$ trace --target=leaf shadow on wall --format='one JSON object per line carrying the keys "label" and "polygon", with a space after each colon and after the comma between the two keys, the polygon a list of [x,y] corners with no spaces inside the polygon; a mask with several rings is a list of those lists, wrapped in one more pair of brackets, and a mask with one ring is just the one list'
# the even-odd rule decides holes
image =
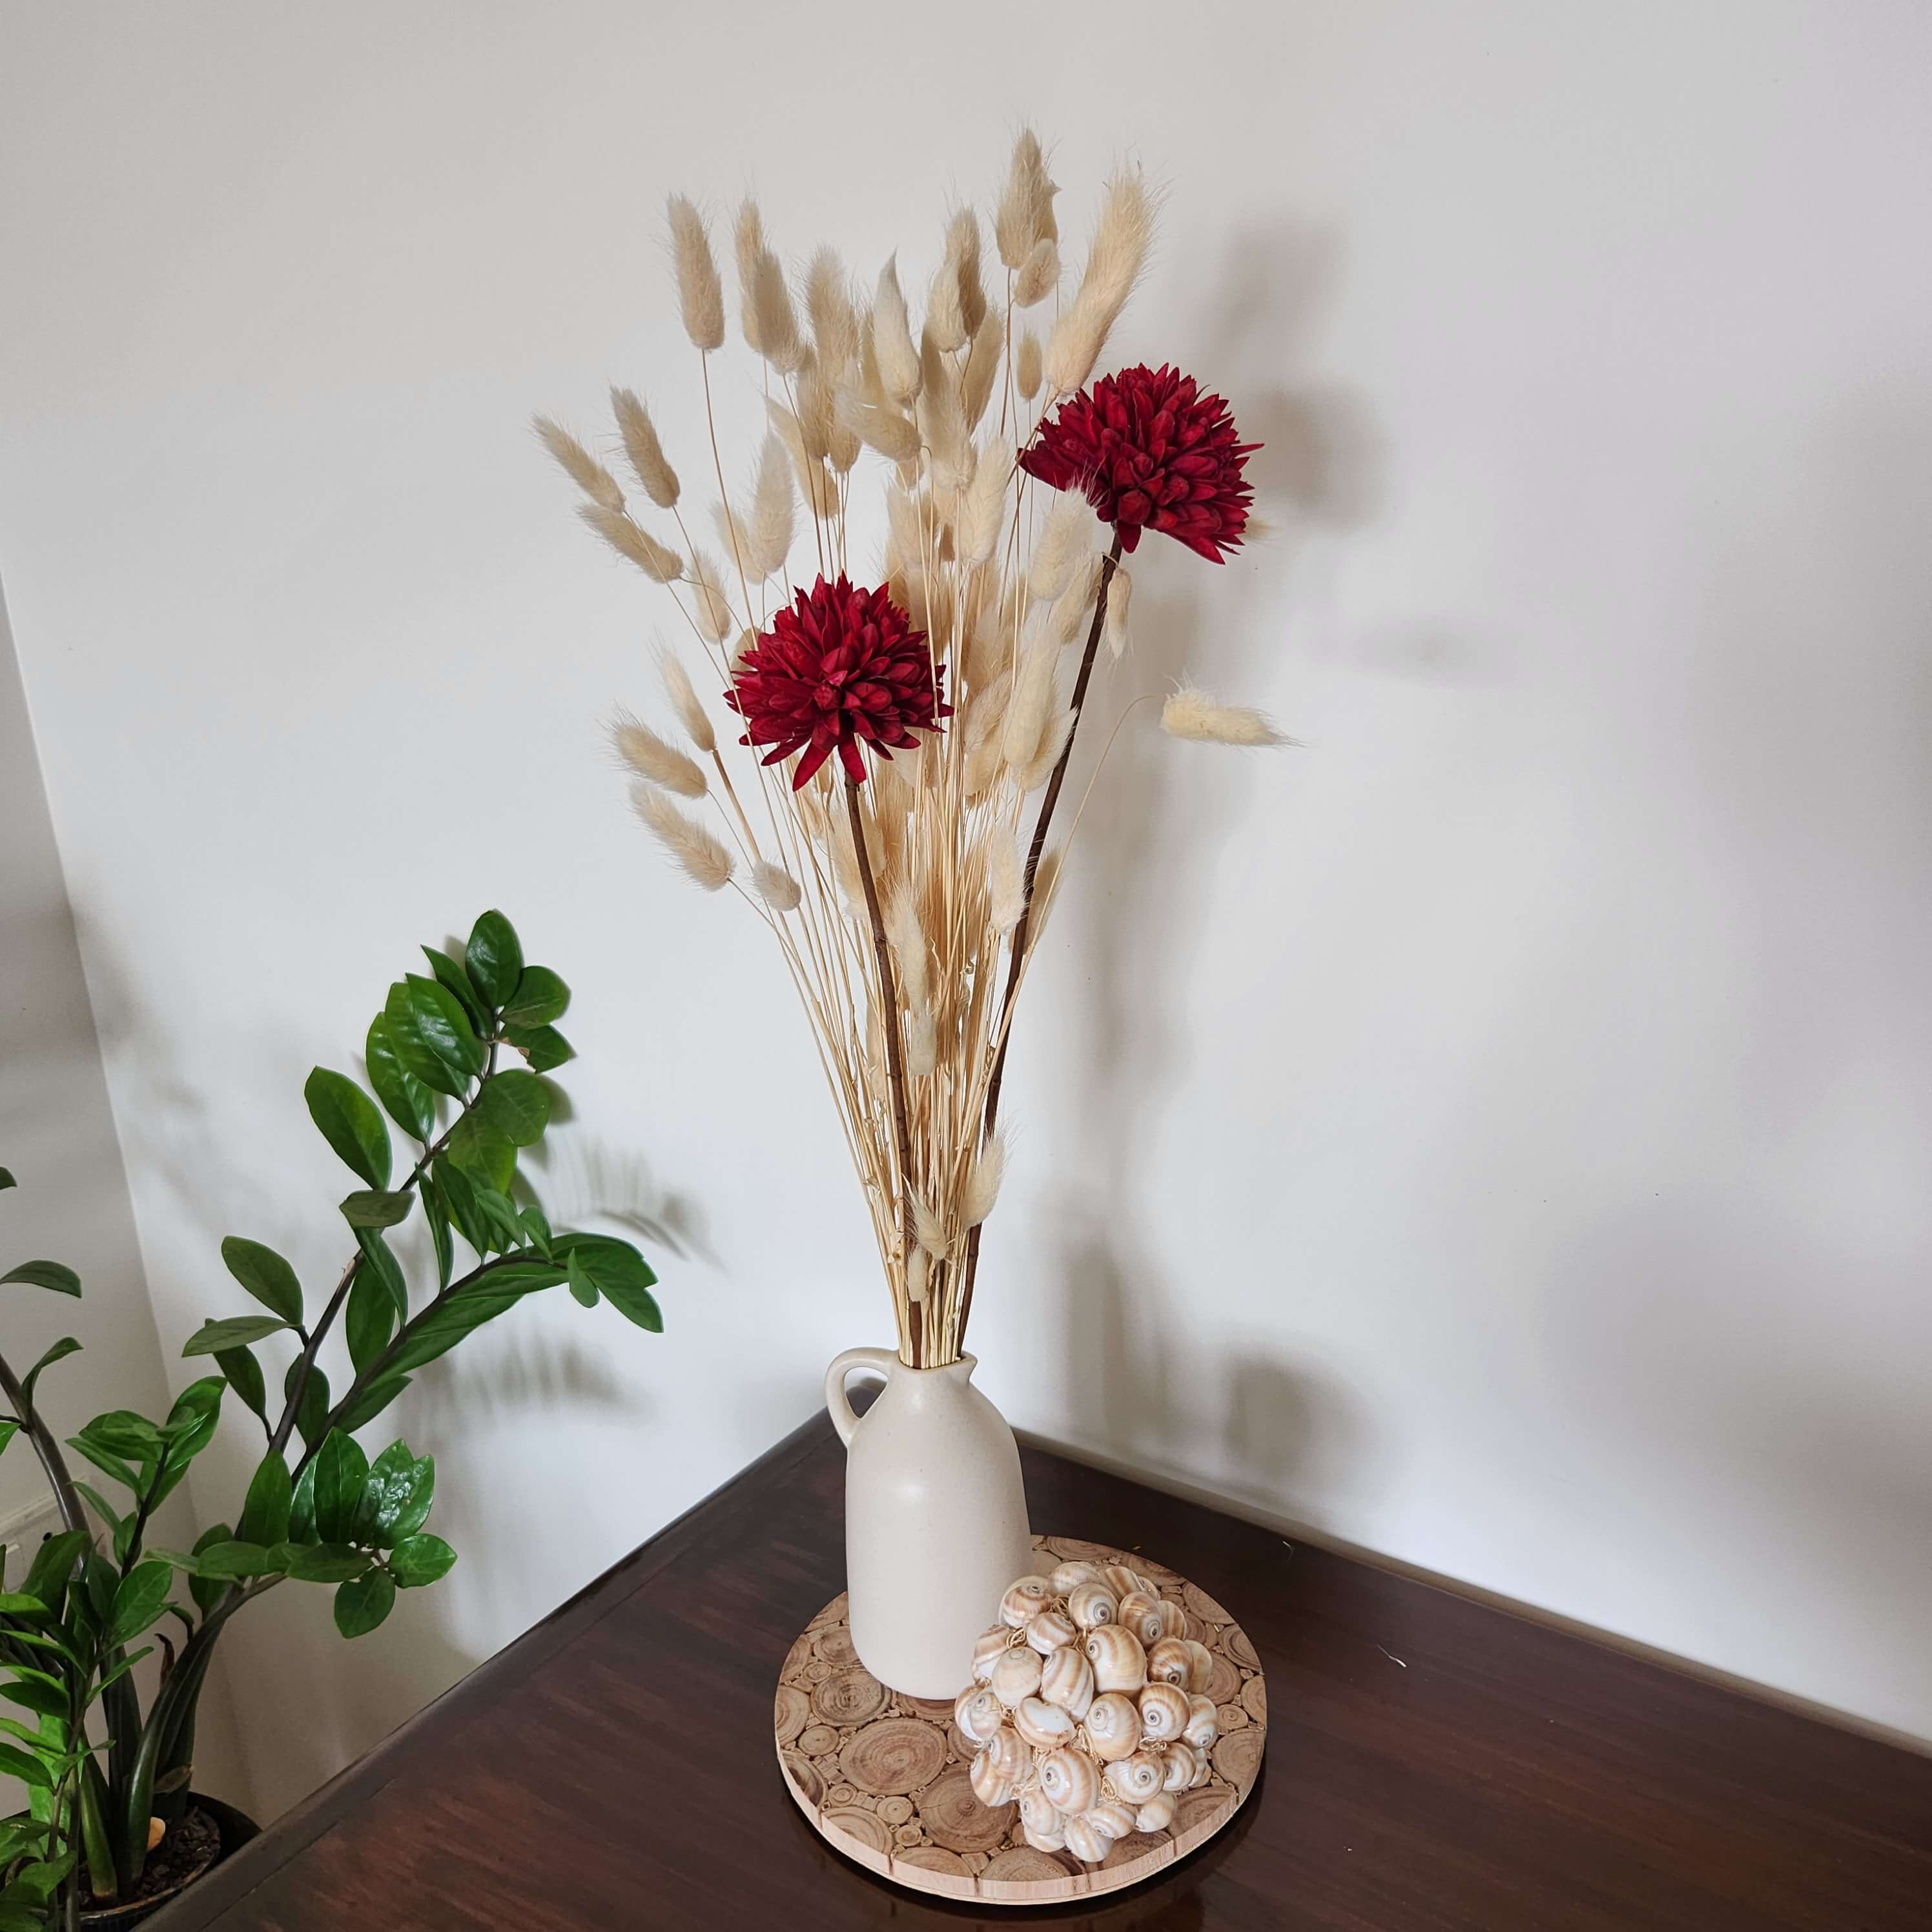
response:
{"label": "leaf shadow on wall", "polygon": [[[1047,1223],[1067,1230],[1058,1261],[1065,1290],[1066,1408],[1082,1440],[1142,1467],[1185,1475],[1210,1462],[1218,1485],[1269,1508],[1340,1466],[1362,1480],[1375,1460],[1360,1411],[1344,1388],[1310,1360],[1278,1359],[1252,1346],[1213,1362],[1196,1353],[1184,1310],[1215,1285],[1164,1282],[1154,1269],[1143,1200],[1163,1185],[1156,1157],[1186,1046],[1176,1030],[1222,862],[1247,820],[1291,789],[1300,750],[1245,754],[1165,738],[1148,703],[1121,730],[1079,829],[1080,849],[1045,943],[1080,963],[1081,993],[1061,1003],[1073,1026],[1062,1047],[1066,1076],[1062,1097],[1085,1178],[1049,1196]],[[1343,533],[1375,516],[1382,495],[1382,440],[1365,400],[1301,372],[1340,269],[1340,244],[1318,231],[1288,223],[1238,233],[1228,245],[1213,309],[1201,315],[1180,361],[1228,400],[1244,440],[1264,443],[1250,464],[1259,514],[1280,525],[1274,536],[1217,568],[1154,534],[1135,553],[1132,638],[1121,664],[1096,671],[1097,693],[1068,788],[1076,806],[1122,706],[1144,693],[1159,698],[1185,674],[1233,699],[1280,690],[1283,582],[1316,528]],[[1284,1296],[1294,1292],[1291,1260],[1282,1262]]]}

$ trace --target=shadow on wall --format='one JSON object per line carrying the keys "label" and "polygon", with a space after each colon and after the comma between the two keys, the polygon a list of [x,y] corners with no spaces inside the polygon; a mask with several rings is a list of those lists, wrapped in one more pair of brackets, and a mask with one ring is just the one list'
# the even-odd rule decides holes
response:
{"label": "shadow on wall", "polygon": [[[1149,704],[1130,718],[1109,753],[1104,803],[1081,824],[1078,882],[1054,916],[1079,926],[1060,941],[1083,962],[1083,998],[1068,1006],[1084,1031],[1069,1042],[1066,1108],[1091,1153],[1084,1171],[1103,1178],[1098,1195],[1070,1190],[1052,1202],[1048,1220],[1072,1230],[1053,1270],[1065,1286],[1066,1408],[1082,1439],[1144,1468],[1180,1472],[1210,1459],[1225,1469],[1216,1484],[1267,1507],[1343,1470],[1372,1482],[1375,1453],[1358,1407],[1316,1366],[1246,1352],[1202,1364],[1182,1330],[1184,1298],[1151,1272],[1140,1198],[1155,1180],[1148,1136],[1167,1104],[1183,1045],[1172,1034],[1180,992],[1190,982],[1216,866],[1258,788],[1292,782],[1281,768],[1163,738]],[[1342,250],[1333,235],[1283,222],[1239,233],[1205,284],[1216,296],[1190,332],[1183,364],[1228,398],[1244,439],[1263,443],[1249,466],[1268,548],[1217,571],[1154,535],[1136,554],[1131,644],[1112,685],[1121,695],[1165,693],[1185,674],[1231,696],[1268,689],[1283,651],[1270,622],[1282,578],[1318,530],[1348,530],[1373,518],[1382,500],[1384,458],[1379,434],[1362,399],[1300,375],[1337,282]],[[1077,801],[1117,704],[1097,715],[1068,790]],[[1222,1432],[1213,1442],[1185,1433],[1208,1426]]]}

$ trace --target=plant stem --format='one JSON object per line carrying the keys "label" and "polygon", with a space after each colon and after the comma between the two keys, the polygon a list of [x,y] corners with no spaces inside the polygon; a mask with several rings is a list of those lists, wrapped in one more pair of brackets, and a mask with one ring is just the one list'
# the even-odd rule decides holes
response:
{"label": "plant stem", "polygon": [[[876,885],[866,845],[859,802],[859,786],[848,777],[845,786],[849,820],[878,960],[891,1096],[901,1178],[902,1265],[909,1282],[915,1234],[913,1211],[910,1143],[906,1100],[902,1045],[896,981]],[[912,1355],[908,1366],[920,1366],[920,1326],[908,1298],[908,1344]]]}
{"label": "plant stem", "polygon": [[68,1529],[92,1534],[83,1508],[58,1443],[28,1398],[26,1390],[3,1358],[0,1358],[0,1390],[4,1390],[16,1418],[32,1441]]}
{"label": "plant stem", "polygon": [[[1105,620],[1111,584],[1120,558],[1123,542],[1117,527],[1114,542],[1102,562],[1093,618],[1072,698],[1074,724],[1048,784],[1029,848],[1024,872],[1022,913],[1014,929],[1001,1011],[1004,1016],[1012,1005],[1026,957],[1036,873],[1071,756]],[[988,1083],[982,1136],[982,1146],[994,1134],[1011,1030],[1010,1024],[1002,1036]],[[976,1224],[968,1234],[965,1273],[957,1337],[962,1345],[971,1307],[983,1224]]]}

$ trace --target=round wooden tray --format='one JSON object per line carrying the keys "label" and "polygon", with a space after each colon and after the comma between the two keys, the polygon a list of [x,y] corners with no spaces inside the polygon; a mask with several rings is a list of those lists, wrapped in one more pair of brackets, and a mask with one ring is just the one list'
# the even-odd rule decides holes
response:
{"label": "round wooden tray", "polygon": [[1210,1783],[1182,1796],[1170,1828],[1117,1840],[1103,1864],[1088,1867],[1066,1852],[1043,1853],[1024,1843],[1015,1804],[988,1809],[970,1791],[965,1742],[953,1727],[952,1702],[927,1702],[888,1690],[858,1664],[848,1633],[847,1598],[842,1594],[820,1612],[793,1646],[782,1670],[774,1712],[776,1748],[788,1789],[818,1832],[844,1855],[897,1884],[918,1892],[988,1904],[1026,1907],[1092,1897],[1142,1882],[1208,1841],[1233,1818],[1257,1780],[1266,1736],[1266,1690],[1258,1654],[1228,1611],[1192,1583],[1146,1556],[1072,1538],[1035,1538],[1035,1547],[1058,1559],[1130,1564],[1184,1608],[1189,1635],[1204,1643],[1216,1659],[1210,1690],[1221,1721]]}

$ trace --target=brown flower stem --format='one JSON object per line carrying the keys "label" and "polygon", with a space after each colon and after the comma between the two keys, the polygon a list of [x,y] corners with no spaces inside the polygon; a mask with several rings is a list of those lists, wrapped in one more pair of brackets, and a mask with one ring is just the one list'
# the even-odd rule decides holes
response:
{"label": "brown flower stem", "polygon": [[[1014,928],[1001,1012],[1004,1016],[1012,1006],[1026,957],[1036,875],[1069,764],[1105,621],[1112,580],[1119,565],[1123,543],[1117,526],[1114,542],[1102,566],[1093,618],[1072,698],[1074,724],[1047,785],[1028,850],[1024,872],[1022,914]],[[994,1132],[1011,1029],[1009,1023],[1003,1032],[988,1088],[982,1137],[982,1147]],[[958,1328],[958,1339],[962,1344],[972,1304],[982,1224],[976,1224],[968,1233],[964,1279]]]}
{"label": "brown flower stem", "polygon": [[[883,1027],[886,1044],[890,1083],[901,1178],[902,1246],[902,1266],[909,1274],[915,1237],[911,1192],[911,1150],[906,1097],[902,1031],[895,977],[876,885],[864,835],[857,784],[848,778],[845,786],[849,820],[875,949],[880,983]],[[908,1336],[912,1358],[908,1366],[921,1367],[920,1328],[915,1305],[908,1301]]]}

